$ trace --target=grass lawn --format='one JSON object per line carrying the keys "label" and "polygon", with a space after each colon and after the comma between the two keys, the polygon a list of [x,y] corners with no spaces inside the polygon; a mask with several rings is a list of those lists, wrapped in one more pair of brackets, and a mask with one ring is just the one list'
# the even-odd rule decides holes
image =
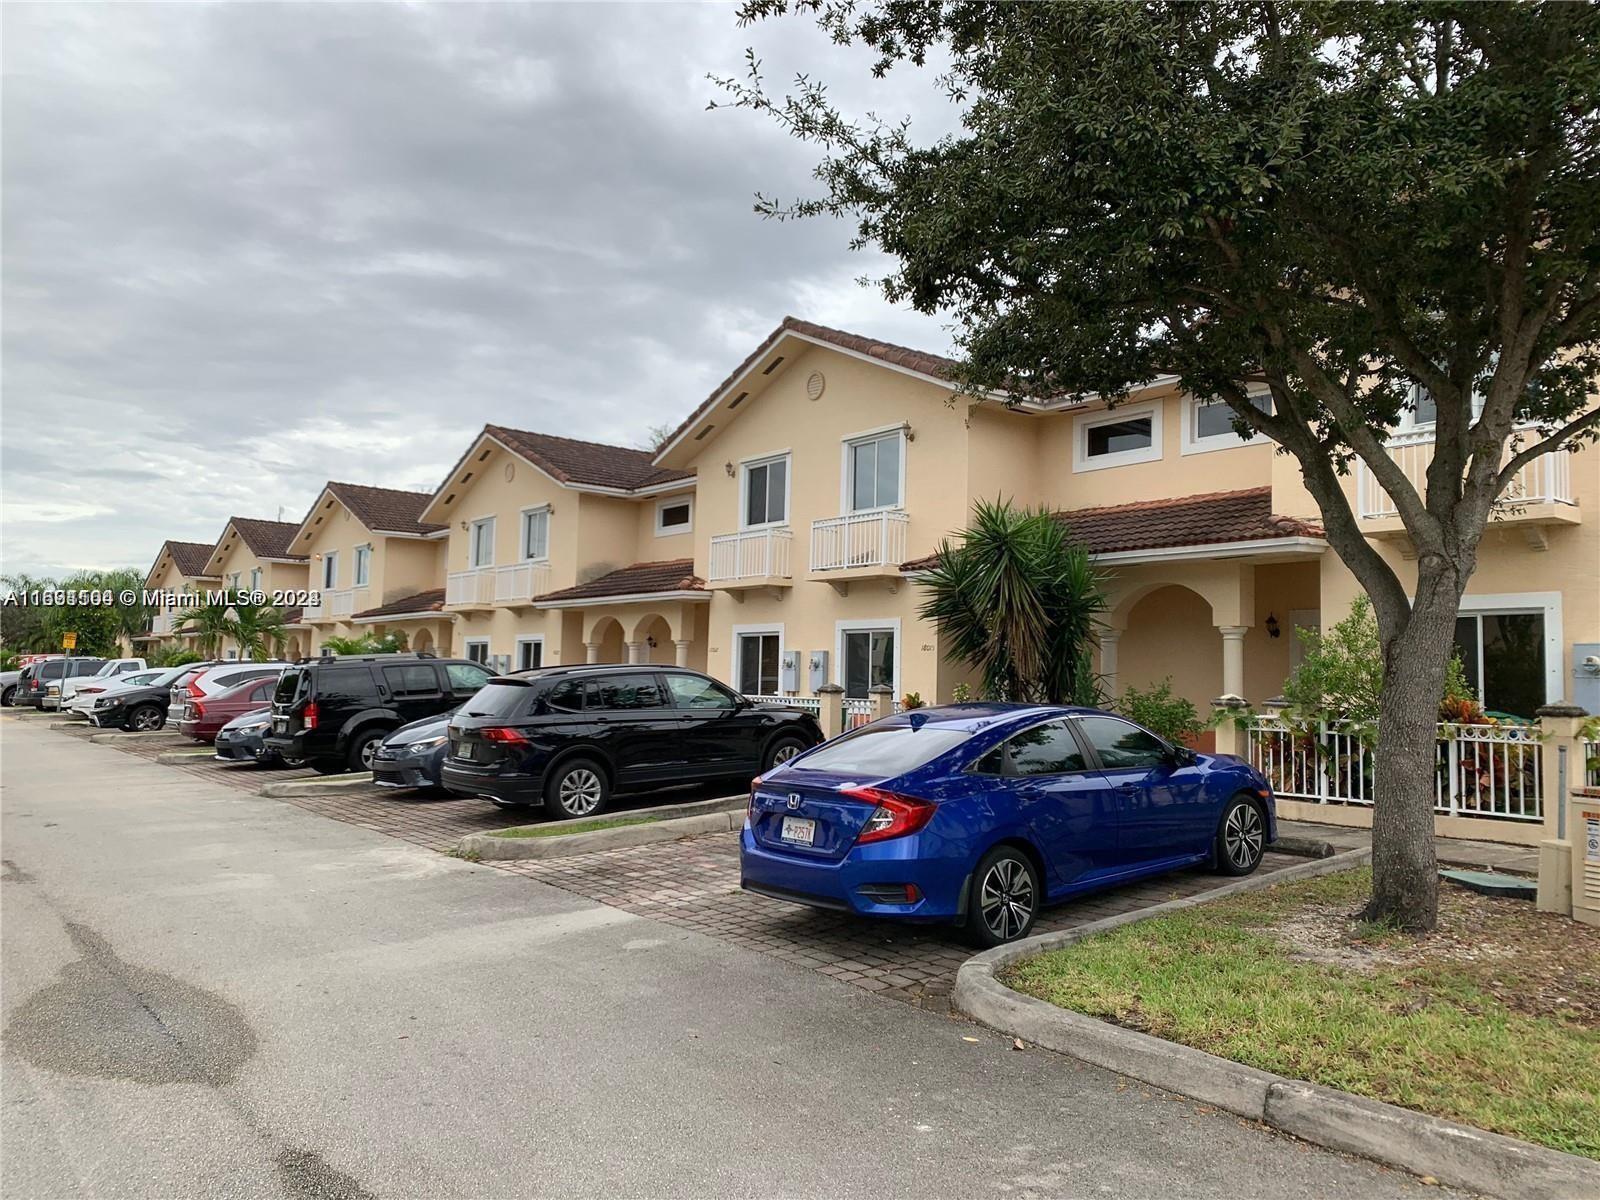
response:
{"label": "grass lawn", "polygon": [[612,828],[650,823],[662,818],[651,816],[633,816],[629,817],[599,818],[579,821],[553,821],[546,824],[508,828],[491,832],[490,836],[506,838],[541,838],[568,835]]}
{"label": "grass lawn", "polygon": [[1003,983],[1028,995],[1263,1069],[1422,1111],[1600,1160],[1600,930],[1536,911],[1527,901],[1491,899],[1442,883],[1440,928],[1423,939],[1351,920],[1366,898],[1371,873],[1365,869],[1245,894],[1123,928],[1018,964],[1002,974]]}

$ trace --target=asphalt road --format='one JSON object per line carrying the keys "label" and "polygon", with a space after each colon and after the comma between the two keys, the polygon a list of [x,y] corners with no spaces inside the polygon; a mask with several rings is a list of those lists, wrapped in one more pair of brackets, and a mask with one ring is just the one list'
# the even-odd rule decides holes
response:
{"label": "asphalt road", "polygon": [[581,899],[516,875],[465,863],[9,718],[0,722],[4,876],[0,995],[4,1024],[0,1189],[6,1197],[385,1197],[728,1196],[1371,1197],[1441,1195],[1401,1174],[1301,1145],[1216,1112],[949,1019],[884,1001],[812,972]]}

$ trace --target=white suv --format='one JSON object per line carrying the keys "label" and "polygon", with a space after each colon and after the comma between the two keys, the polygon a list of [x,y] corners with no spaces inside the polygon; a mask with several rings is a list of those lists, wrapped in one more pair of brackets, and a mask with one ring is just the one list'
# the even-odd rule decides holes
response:
{"label": "white suv", "polygon": [[72,676],[62,679],[59,684],[48,687],[39,707],[46,709],[67,711],[74,697],[87,686],[102,687],[118,678],[135,672],[147,670],[146,660],[142,658],[107,659],[94,675]]}

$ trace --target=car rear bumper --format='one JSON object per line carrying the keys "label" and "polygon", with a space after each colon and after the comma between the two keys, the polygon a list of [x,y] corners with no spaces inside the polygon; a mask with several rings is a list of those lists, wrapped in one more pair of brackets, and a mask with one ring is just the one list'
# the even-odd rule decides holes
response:
{"label": "car rear bumper", "polygon": [[302,731],[288,736],[267,736],[262,739],[264,749],[284,758],[307,758],[312,756],[305,748],[305,736]]}
{"label": "car rear bumper", "polygon": [[490,800],[502,805],[518,805],[537,804],[543,801],[543,776],[491,774],[487,772],[457,767],[446,761],[441,770],[442,785],[448,789]]}
{"label": "car rear bumper", "polygon": [[178,724],[178,732],[195,740],[209,743],[215,740],[218,731],[217,727],[203,725],[197,721],[181,720]]}
{"label": "car rear bumper", "polygon": [[[741,887],[760,894],[797,903],[842,909],[864,915],[889,917],[915,921],[949,921],[962,916],[964,874],[947,860],[928,860],[917,857],[917,836],[854,847],[837,861],[811,860],[768,850],[757,844],[747,821],[740,835]],[[921,895],[914,903],[884,903],[862,892],[864,888],[913,885]]]}

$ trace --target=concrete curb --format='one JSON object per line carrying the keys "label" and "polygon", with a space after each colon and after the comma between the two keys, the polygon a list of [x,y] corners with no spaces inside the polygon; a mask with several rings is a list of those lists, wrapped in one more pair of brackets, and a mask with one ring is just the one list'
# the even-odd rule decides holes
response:
{"label": "concrete curb", "polygon": [[266,783],[259,790],[259,794],[269,797],[281,798],[313,796],[373,786],[373,778],[370,772],[357,772],[331,777]]}
{"label": "concrete curb", "polygon": [[1371,1158],[1450,1185],[1511,1200],[1576,1200],[1600,1197],[1600,1163],[1326,1087],[1290,1079],[1064,1009],[1011,990],[994,978],[997,969],[1129,924],[1204,904],[1231,895],[1338,872],[1370,860],[1371,850],[1363,848],[1237,882],[1204,895],[1174,901],[1071,929],[1037,936],[979,953],[960,967],[951,1003],[981,1022],[1023,1040],[1224,1109],[1318,1145]]}
{"label": "concrete curb", "polygon": [[1316,859],[1328,858],[1337,854],[1337,848],[1330,842],[1324,840],[1291,836],[1283,836],[1271,844],[1271,849],[1275,852],[1301,857]]}
{"label": "concrete curb", "polygon": [[191,749],[178,749],[159,752],[153,757],[156,763],[169,765],[211,760],[216,751],[209,747],[196,747]]}
{"label": "concrete curb", "polygon": [[466,835],[457,843],[456,854],[484,861],[553,859],[741,829],[748,799],[741,795],[688,804],[627,811],[615,811],[606,815],[623,818],[671,813],[677,815],[643,824],[539,838],[506,838],[484,833]]}
{"label": "concrete curb", "polygon": [[147,732],[115,731],[90,733],[89,740],[93,744],[143,743],[154,745],[177,745],[192,744],[192,740],[180,734],[157,730]]}

